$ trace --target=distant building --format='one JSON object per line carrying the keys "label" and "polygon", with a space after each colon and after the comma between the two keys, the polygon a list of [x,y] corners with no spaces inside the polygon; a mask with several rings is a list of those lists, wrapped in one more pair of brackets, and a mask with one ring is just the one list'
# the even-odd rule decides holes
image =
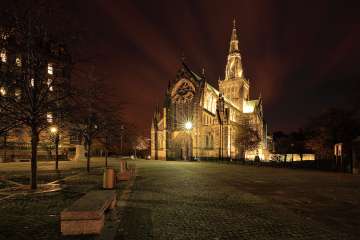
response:
{"label": "distant building", "polygon": [[[268,159],[267,130],[263,114],[262,97],[250,101],[250,82],[244,76],[236,29],[234,21],[224,79],[218,81],[219,88],[212,86],[206,79],[205,72],[198,74],[191,70],[189,66],[183,61],[174,81],[170,81],[166,94],[163,107],[156,109],[152,122],[151,131],[151,159],[161,159],[165,160],[178,159],[188,160],[193,159],[209,159],[213,158],[238,159],[246,158],[251,159],[260,158],[261,160]],[[254,147],[247,147],[246,138],[251,141],[258,137],[258,144]]]}
{"label": "distant building", "polygon": [[[1,32],[1,28],[0,31],[0,82],[0,94],[3,96],[12,96],[14,99],[19,98],[24,94],[18,86],[17,81],[23,81],[23,59],[22,50],[25,46],[20,46],[15,36]],[[48,40],[45,44],[44,49],[47,49],[46,55],[48,58],[48,64],[43,68],[47,79],[46,84],[50,95],[55,95],[62,91],[66,91],[69,89],[58,89],[58,85],[70,87],[71,59],[64,45]],[[19,126],[3,134],[0,139],[0,161],[15,161],[21,159],[30,159],[30,137],[27,130],[23,126]],[[59,131],[60,137],[60,145],[59,153],[64,156],[67,156],[70,148],[75,149],[75,145],[79,140],[76,134],[72,136],[62,124],[62,116],[56,113],[49,112],[46,117],[49,124],[53,130]],[[41,133],[38,154],[40,159],[47,159],[53,149],[52,136],[50,129],[46,129]],[[31,79],[30,85],[35,85],[36,79]],[[13,81],[4,81],[4,79],[11,77]],[[11,72],[11,76],[6,75]]]}

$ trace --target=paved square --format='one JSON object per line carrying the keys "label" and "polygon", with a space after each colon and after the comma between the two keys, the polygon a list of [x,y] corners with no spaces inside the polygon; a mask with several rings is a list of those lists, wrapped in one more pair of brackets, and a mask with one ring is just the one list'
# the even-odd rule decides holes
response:
{"label": "paved square", "polygon": [[255,167],[225,164],[190,162],[137,161],[138,175],[126,206],[123,211],[120,224],[115,239],[359,239],[360,210],[359,206],[360,192],[360,180],[359,176],[309,171]]}

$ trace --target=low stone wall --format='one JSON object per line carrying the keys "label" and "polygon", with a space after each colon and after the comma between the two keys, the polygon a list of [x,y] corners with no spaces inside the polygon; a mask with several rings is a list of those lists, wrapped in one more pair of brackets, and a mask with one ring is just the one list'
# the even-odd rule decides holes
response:
{"label": "low stone wall", "polygon": [[291,154],[287,153],[289,154],[270,154],[270,158],[268,159],[280,161],[285,161],[286,158],[286,161],[311,161],[315,160],[315,154],[303,154],[301,155],[297,153]]}
{"label": "low stone wall", "polygon": [[[30,161],[31,157],[31,151],[29,150],[8,150],[5,152],[4,150],[0,150],[0,162],[15,162],[26,161]],[[53,152],[51,156],[50,157],[48,152],[44,151],[38,151],[37,159],[40,161],[46,161],[53,160],[55,159],[55,155]],[[62,161],[67,160],[67,156],[63,154],[59,154],[59,160]]]}

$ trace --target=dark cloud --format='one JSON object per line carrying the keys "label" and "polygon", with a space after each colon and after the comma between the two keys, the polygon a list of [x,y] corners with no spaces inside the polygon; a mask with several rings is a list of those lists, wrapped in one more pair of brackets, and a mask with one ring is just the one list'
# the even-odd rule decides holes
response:
{"label": "dark cloud", "polygon": [[236,18],[245,73],[251,82],[251,95],[256,98],[261,92],[264,99],[265,116],[271,130],[291,130],[301,126],[307,118],[328,107],[349,104],[350,95],[359,88],[358,79],[360,75],[358,68],[360,53],[358,45],[360,41],[360,23],[357,11],[359,6],[350,5],[350,1],[283,1],[279,0],[229,1],[193,1],[189,0],[177,1],[106,0],[90,1],[81,0],[68,3],[69,11],[74,17],[74,25],[86,30],[86,51],[90,51],[97,59],[99,70],[108,73],[106,81],[116,93],[117,97],[127,103],[125,107],[127,119],[137,125],[140,130],[147,134],[155,105],[162,102],[168,80],[174,79],[178,67],[181,54],[185,54],[190,65],[196,72],[205,67],[209,81],[216,86],[219,76],[223,77],[232,25],[232,19]]}

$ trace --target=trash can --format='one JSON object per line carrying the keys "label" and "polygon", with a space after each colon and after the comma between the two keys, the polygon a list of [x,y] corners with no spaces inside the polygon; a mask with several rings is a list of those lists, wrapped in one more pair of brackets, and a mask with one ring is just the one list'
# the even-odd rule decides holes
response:
{"label": "trash can", "polygon": [[115,184],[115,174],[114,169],[109,168],[104,171],[103,180],[103,188],[106,189],[113,189]]}

